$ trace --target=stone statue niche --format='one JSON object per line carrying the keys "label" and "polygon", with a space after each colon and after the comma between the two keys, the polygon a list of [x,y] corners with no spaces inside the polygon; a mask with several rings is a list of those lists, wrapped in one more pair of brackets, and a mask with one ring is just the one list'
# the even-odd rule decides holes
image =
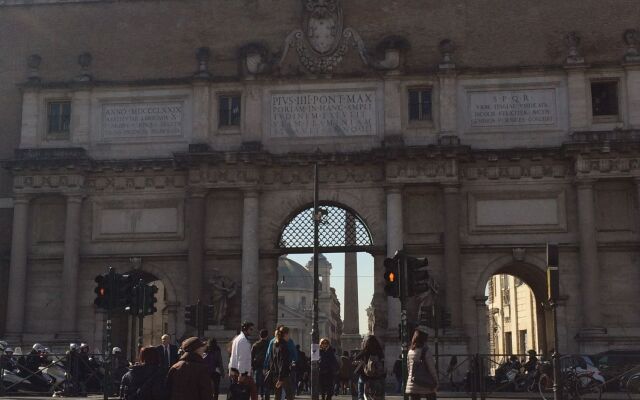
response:
{"label": "stone statue niche", "polygon": [[237,285],[235,281],[225,276],[221,275],[219,270],[215,269],[214,268],[212,277],[209,281],[211,294],[210,303],[214,308],[214,325],[219,326],[224,326],[227,319],[227,313],[229,301],[237,294]]}

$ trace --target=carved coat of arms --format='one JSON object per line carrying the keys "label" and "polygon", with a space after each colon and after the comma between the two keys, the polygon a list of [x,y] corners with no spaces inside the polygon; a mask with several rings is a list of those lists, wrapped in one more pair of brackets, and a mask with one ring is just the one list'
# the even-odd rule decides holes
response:
{"label": "carved coat of arms", "polygon": [[303,13],[302,30],[295,30],[289,34],[285,42],[285,46],[280,63],[284,61],[290,47],[294,47],[303,66],[312,73],[330,73],[340,63],[347,52],[350,44],[357,48],[363,61],[367,63],[363,42],[355,31],[349,28],[343,29],[343,18],[340,0],[302,0],[303,6]]}

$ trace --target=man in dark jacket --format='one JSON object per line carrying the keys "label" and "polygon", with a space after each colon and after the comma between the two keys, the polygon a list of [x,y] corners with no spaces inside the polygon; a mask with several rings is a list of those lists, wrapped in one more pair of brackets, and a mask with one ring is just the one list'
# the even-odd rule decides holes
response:
{"label": "man in dark jacket", "polygon": [[161,367],[166,371],[168,371],[170,367],[178,361],[178,350],[177,346],[170,343],[170,337],[167,333],[161,336],[161,345],[157,346],[157,349],[160,354],[161,360]]}
{"label": "man in dark jacket", "polygon": [[183,342],[181,347],[184,352],[179,361],[172,366],[167,375],[166,383],[168,392],[171,400],[212,400],[213,394],[211,380],[208,367],[203,358],[207,344],[196,337],[192,337],[187,339]]}
{"label": "man in dark jacket", "polygon": [[264,378],[263,367],[269,342],[267,339],[268,335],[268,331],[265,329],[260,330],[260,339],[253,344],[251,352],[252,362],[252,367],[253,371],[258,393],[262,400],[269,400],[269,390],[264,384]]}
{"label": "man in dark jacket", "polygon": [[164,383],[164,377],[160,365],[160,356],[156,348],[152,347],[146,347],[141,350],[139,357],[140,363],[135,365],[122,377],[120,389],[120,400],[127,400],[137,399],[141,400],[165,400],[169,398]]}

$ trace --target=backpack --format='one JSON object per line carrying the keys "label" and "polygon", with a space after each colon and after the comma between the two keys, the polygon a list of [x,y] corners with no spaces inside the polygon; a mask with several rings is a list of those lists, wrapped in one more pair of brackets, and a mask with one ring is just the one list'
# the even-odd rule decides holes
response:
{"label": "backpack", "polygon": [[363,372],[366,377],[371,378],[378,378],[382,377],[387,374],[384,365],[384,360],[376,355],[370,355],[364,367]]}
{"label": "backpack", "polygon": [[230,386],[228,391],[227,400],[250,400],[250,389],[249,385],[243,384],[237,382],[233,382]]}

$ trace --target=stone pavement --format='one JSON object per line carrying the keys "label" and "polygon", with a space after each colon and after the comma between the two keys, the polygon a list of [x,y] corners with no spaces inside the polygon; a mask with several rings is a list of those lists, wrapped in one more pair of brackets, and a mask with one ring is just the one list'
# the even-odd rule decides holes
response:
{"label": "stone pavement", "polygon": [[[534,399],[542,398],[532,393],[496,393],[487,396],[487,399],[513,400]],[[630,396],[625,393],[606,393],[602,395],[602,399],[611,400],[640,400],[640,394],[630,395]],[[438,398],[450,400],[470,400],[471,398],[467,393],[458,393],[446,392],[438,394]],[[19,399],[40,400],[51,399],[51,397],[17,396],[10,395],[5,397],[0,397],[2,399],[15,400]],[[103,395],[92,395],[88,397],[67,397],[64,399],[92,399],[94,400],[103,399]],[[388,395],[385,399],[392,400],[402,400],[402,396],[392,395]],[[351,400],[351,396],[334,396],[333,400]],[[296,396],[296,400],[311,400],[309,395]],[[225,394],[219,396],[219,400],[226,400]],[[118,397],[110,397],[110,400],[116,400]],[[584,398],[589,400],[589,397]]]}

